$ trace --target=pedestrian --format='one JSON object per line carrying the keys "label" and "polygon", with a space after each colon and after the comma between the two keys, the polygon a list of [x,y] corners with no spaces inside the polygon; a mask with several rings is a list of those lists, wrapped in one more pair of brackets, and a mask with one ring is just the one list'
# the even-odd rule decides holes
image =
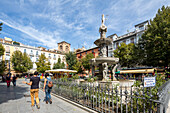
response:
{"label": "pedestrian", "polygon": [[33,108],[34,104],[34,96],[35,96],[37,108],[40,109],[39,98],[38,96],[39,92],[39,87],[40,77],[37,77],[38,73],[39,72],[35,71],[33,76],[30,78],[30,82],[28,83],[25,81],[22,82],[24,83],[31,86],[30,92],[31,98],[31,105]]}
{"label": "pedestrian", "polygon": [[50,82],[52,84],[51,76],[50,78],[48,73],[45,74],[44,84],[43,91],[45,91],[45,100],[47,105],[49,101],[50,104],[52,104],[51,94],[52,86],[48,85]]}
{"label": "pedestrian", "polygon": [[25,81],[27,81],[27,75],[25,75]]}
{"label": "pedestrian", "polygon": [[13,86],[16,86],[16,82],[17,78],[15,74],[13,74],[12,80]]}
{"label": "pedestrian", "polygon": [[11,73],[8,73],[6,77],[7,87],[10,87],[11,77]]}

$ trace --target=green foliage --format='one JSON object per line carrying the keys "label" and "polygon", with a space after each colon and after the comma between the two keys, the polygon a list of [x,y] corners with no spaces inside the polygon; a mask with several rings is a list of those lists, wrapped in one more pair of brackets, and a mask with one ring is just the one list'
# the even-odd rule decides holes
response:
{"label": "green foliage", "polygon": [[139,41],[138,46],[137,44],[139,54],[141,54],[141,58],[143,59],[142,63],[145,65],[152,66],[166,66],[170,65],[170,61],[169,57],[170,53],[170,17],[170,8],[169,6],[165,7],[164,6],[160,9],[159,9],[154,19],[152,20],[150,20],[150,24],[148,27],[147,31],[143,34],[141,39]]}
{"label": "green foliage", "polygon": [[81,62],[77,60],[76,64],[73,65],[73,69],[77,71],[77,73],[82,73],[83,72],[82,67],[82,63]]}
{"label": "green foliage", "polygon": [[1,27],[3,24],[4,23],[0,23],[0,27],[0,31],[2,31],[2,27]]}
{"label": "green foliage", "polygon": [[44,54],[41,54],[38,60],[38,62],[36,62],[37,67],[37,71],[43,73],[47,70],[50,70],[50,63],[47,58],[46,58]]}
{"label": "green foliage", "polygon": [[114,49],[114,56],[119,58],[119,62],[121,66],[126,67],[130,67],[134,66],[134,59],[133,61],[134,55],[134,51],[133,51],[135,46],[133,45],[135,44],[131,43],[127,45],[125,43],[121,43],[120,47],[119,45],[118,47],[115,51]]}
{"label": "green foliage", "polygon": [[54,63],[53,69],[64,69],[65,67],[65,65],[63,61],[61,64],[61,60],[62,59],[58,58],[58,62],[56,63]]}
{"label": "green foliage", "polygon": [[67,75],[63,76],[63,74],[60,79],[62,82],[67,82],[68,80],[68,76]]}
{"label": "green foliage", "polygon": [[0,44],[0,58],[3,54],[4,56],[4,53],[5,49],[1,43]]}
{"label": "green foliage", "polygon": [[[6,62],[2,61],[0,63],[0,74],[1,74],[5,71],[6,67],[5,68],[5,63]],[[1,43],[0,44],[0,58],[3,54],[4,56],[4,53],[5,49]],[[0,31],[2,30],[2,27],[1,27],[3,24],[4,23],[0,23]]]}
{"label": "green foliage", "polygon": [[6,67],[5,65],[5,61],[1,61],[0,64],[0,74],[1,74],[5,71]]}
{"label": "green foliage", "polygon": [[66,54],[66,61],[68,66],[68,70],[69,69],[73,70],[74,68],[73,67],[76,63],[77,62],[76,55],[75,53],[71,52],[67,53]]}
{"label": "green foliage", "polygon": [[[143,105],[145,102],[145,106],[146,110],[149,110],[151,108],[153,111],[157,109],[154,109],[157,107],[157,103],[151,102],[150,101],[151,98],[154,100],[158,100],[159,99],[157,94],[158,92],[158,90],[160,87],[161,86],[166,82],[164,77],[166,76],[163,74],[156,74],[156,83],[155,87],[151,88],[150,87],[148,88],[144,88],[143,90],[142,84],[143,86],[142,82],[138,81],[135,82],[133,86],[136,89],[133,92],[134,94],[139,93],[137,94],[142,98],[139,98],[138,99],[139,110],[143,110]],[[134,108],[132,109],[136,110],[137,98],[133,98],[133,104]],[[150,97],[150,93],[153,96],[151,97]],[[146,99],[141,99],[144,98]],[[143,92],[144,90],[144,94]]]}
{"label": "green foliage", "polygon": [[32,68],[33,67],[33,63],[30,58],[26,53],[22,53],[21,51],[15,51],[12,55],[11,62],[12,60],[13,68],[14,70],[22,73],[25,72],[26,72]]}
{"label": "green foliage", "polygon": [[90,62],[91,59],[95,57],[94,56],[92,53],[87,54],[84,58],[82,58],[81,62],[82,60],[82,64],[84,68],[84,69],[89,70],[91,69]]}
{"label": "green foliage", "polygon": [[74,80],[79,78],[78,74],[74,75],[72,77]]}

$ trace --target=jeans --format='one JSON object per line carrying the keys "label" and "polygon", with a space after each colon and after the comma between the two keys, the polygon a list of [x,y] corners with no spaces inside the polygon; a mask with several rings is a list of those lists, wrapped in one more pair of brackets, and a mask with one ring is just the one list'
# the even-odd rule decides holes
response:
{"label": "jeans", "polygon": [[16,86],[16,81],[13,81],[13,85]]}
{"label": "jeans", "polygon": [[38,106],[39,104],[39,96],[38,98],[39,89],[30,89],[31,101],[33,107],[34,105],[34,97],[35,95],[36,103]]}
{"label": "jeans", "polygon": [[48,101],[51,99],[51,94],[50,94],[52,89],[48,88],[48,86],[46,86],[45,89],[45,93],[46,97],[45,95],[45,100]]}

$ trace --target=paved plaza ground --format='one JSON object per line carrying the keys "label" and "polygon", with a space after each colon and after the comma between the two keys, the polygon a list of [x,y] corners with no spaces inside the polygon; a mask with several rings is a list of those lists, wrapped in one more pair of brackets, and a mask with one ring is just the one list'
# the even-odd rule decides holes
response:
{"label": "paved plaza ground", "polygon": [[86,113],[88,112],[84,110],[65,101],[54,96],[52,96],[53,103],[51,104],[47,104],[43,101],[45,96],[44,92],[40,90],[39,94],[40,102],[40,109],[38,109],[35,107],[31,107],[31,100],[29,90],[30,86],[27,85],[22,83],[22,81],[25,79],[21,79],[17,80],[17,86],[15,87],[11,84],[10,88],[7,88],[6,83],[0,83],[0,113]]}

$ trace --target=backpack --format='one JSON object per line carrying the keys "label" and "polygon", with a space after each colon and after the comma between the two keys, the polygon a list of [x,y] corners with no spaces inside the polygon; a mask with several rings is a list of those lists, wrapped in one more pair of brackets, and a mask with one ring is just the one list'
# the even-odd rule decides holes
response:
{"label": "backpack", "polygon": [[53,87],[53,85],[52,81],[49,81],[48,83],[48,87],[51,88]]}

